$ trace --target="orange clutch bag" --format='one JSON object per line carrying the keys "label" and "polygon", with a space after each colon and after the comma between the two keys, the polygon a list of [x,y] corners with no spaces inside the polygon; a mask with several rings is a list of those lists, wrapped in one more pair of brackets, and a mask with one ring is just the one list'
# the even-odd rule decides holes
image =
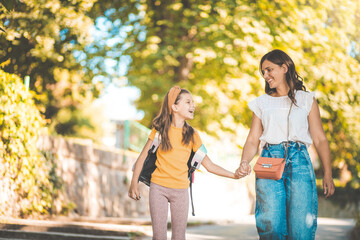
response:
{"label": "orange clutch bag", "polygon": [[255,171],[256,175],[257,178],[268,179],[278,180],[281,179],[285,166],[285,158],[275,158],[263,157],[259,157],[253,169]]}

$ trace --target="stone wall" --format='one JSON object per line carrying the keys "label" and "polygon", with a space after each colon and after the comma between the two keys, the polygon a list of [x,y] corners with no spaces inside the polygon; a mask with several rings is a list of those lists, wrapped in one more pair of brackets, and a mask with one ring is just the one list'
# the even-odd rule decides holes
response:
{"label": "stone wall", "polygon": [[128,151],[124,151],[117,149],[100,149],[93,146],[91,141],[86,141],[83,143],[78,143],[73,140],[66,140],[60,137],[56,137],[42,136],[39,140],[39,148],[43,151],[51,152],[55,159],[57,166],[56,173],[62,179],[64,188],[64,198],[76,204],[74,212],[80,216],[99,217],[126,217],[149,216],[147,191],[146,186],[141,186],[143,194],[141,201],[135,201],[129,198],[127,194],[132,174],[131,168],[136,159],[139,154]]}

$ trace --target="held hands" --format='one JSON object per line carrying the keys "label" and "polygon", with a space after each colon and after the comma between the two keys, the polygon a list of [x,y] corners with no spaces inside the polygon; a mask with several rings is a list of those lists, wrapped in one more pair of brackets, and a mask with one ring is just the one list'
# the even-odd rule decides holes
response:
{"label": "held hands", "polygon": [[241,176],[237,174],[235,173],[237,172],[231,174],[234,176],[230,177],[234,179],[239,179],[243,177],[244,176]]}
{"label": "held hands", "polygon": [[131,185],[129,189],[128,196],[133,199],[136,200],[140,200],[141,198],[140,194],[139,187],[138,183],[131,183]]}
{"label": "held hands", "polygon": [[251,172],[251,167],[247,161],[241,161],[239,168],[235,171],[235,176],[239,178],[244,177],[250,174]]}

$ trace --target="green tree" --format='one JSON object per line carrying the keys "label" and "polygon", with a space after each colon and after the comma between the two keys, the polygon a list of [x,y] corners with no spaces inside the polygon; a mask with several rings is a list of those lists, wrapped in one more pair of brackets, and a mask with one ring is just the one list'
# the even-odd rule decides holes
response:
{"label": "green tree", "polygon": [[[56,173],[52,172],[54,167],[52,162],[46,160],[40,153],[37,148],[37,143],[40,132],[43,131],[44,121],[30,94],[17,76],[6,73],[0,70],[0,176],[0,188],[5,197],[0,199],[0,215],[22,216],[26,216],[30,215],[34,216],[52,213],[55,213],[52,205],[59,195],[61,190],[61,184],[56,177]],[[67,204],[60,202],[61,206],[65,208]]]}
{"label": "green tree", "polygon": [[[93,27],[93,19],[88,16],[96,0],[80,0],[72,1],[22,0],[16,2],[14,10],[9,12],[0,3],[0,17],[2,25],[6,32],[0,35],[0,62],[4,71],[10,73],[15,73],[21,77],[30,76],[30,89],[36,93],[36,103],[52,128],[59,134],[72,135],[77,132],[77,128],[86,126],[86,122],[91,123],[91,119],[80,117],[78,121],[67,121],[58,117],[59,110],[65,110],[75,115],[81,112],[84,105],[88,105],[94,98],[98,96],[102,87],[102,82],[93,83],[94,74],[91,68],[85,69],[84,65],[84,50],[92,41],[91,31]],[[88,126],[89,131],[96,126]]]}
{"label": "green tree", "polygon": [[[360,172],[359,145],[360,137],[358,128],[359,122],[359,81],[360,61],[359,16],[360,2],[353,0],[344,2],[336,0],[286,1],[245,0],[201,1],[184,0],[158,1],[132,0],[104,12],[108,29],[107,39],[112,36],[115,42],[109,50],[116,60],[120,62],[127,56],[131,59],[126,77],[129,84],[138,87],[141,91],[141,96],[137,103],[138,108],[145,112],[144,124],[148,126],[160,107],[162,98],[168,89],[176,83],[192,91],[197,103],[197,116],[192,124],[200,129],[216,134],[219,130],[233,132],[236,138],[238,126],[242,125],[249,126],[251,119],[251,113],[247,107],[248,101],[263,93],[264,83],[259,73],[258,66],[261,56],[272,49],[279,48],[288,52],[295,62],[308,90],[315,91],[320,105],[326,132],[330,141],[334,167],[340,169],[346,166],[351,169],[352,177],[350,184],[355,188],[359,187]],[[110,46],[105,44],[97,47],[103,50]],[[334,174],[338,178],[338,170]]]}

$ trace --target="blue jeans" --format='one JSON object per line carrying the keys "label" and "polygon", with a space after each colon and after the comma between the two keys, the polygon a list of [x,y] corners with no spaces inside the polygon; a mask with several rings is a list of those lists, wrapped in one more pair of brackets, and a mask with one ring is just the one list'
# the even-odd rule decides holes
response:
{"label": "blue jeans", "polygon": [[[317,226],[317,212],[318,208],[317,195],[314,171],[306,146],[304,144],[296,142],[289,142],[285,168],[281,180],[260,179],[256,178],[256,206],[255,213],[257,229],[260,239],[272,240],[277,239],[297,239],[306,240],[315,239],[315,234]],[[261,156],[268,157],[284,157],[286,145],[283,143],[275,145],[266,144],[262,152]]]}

